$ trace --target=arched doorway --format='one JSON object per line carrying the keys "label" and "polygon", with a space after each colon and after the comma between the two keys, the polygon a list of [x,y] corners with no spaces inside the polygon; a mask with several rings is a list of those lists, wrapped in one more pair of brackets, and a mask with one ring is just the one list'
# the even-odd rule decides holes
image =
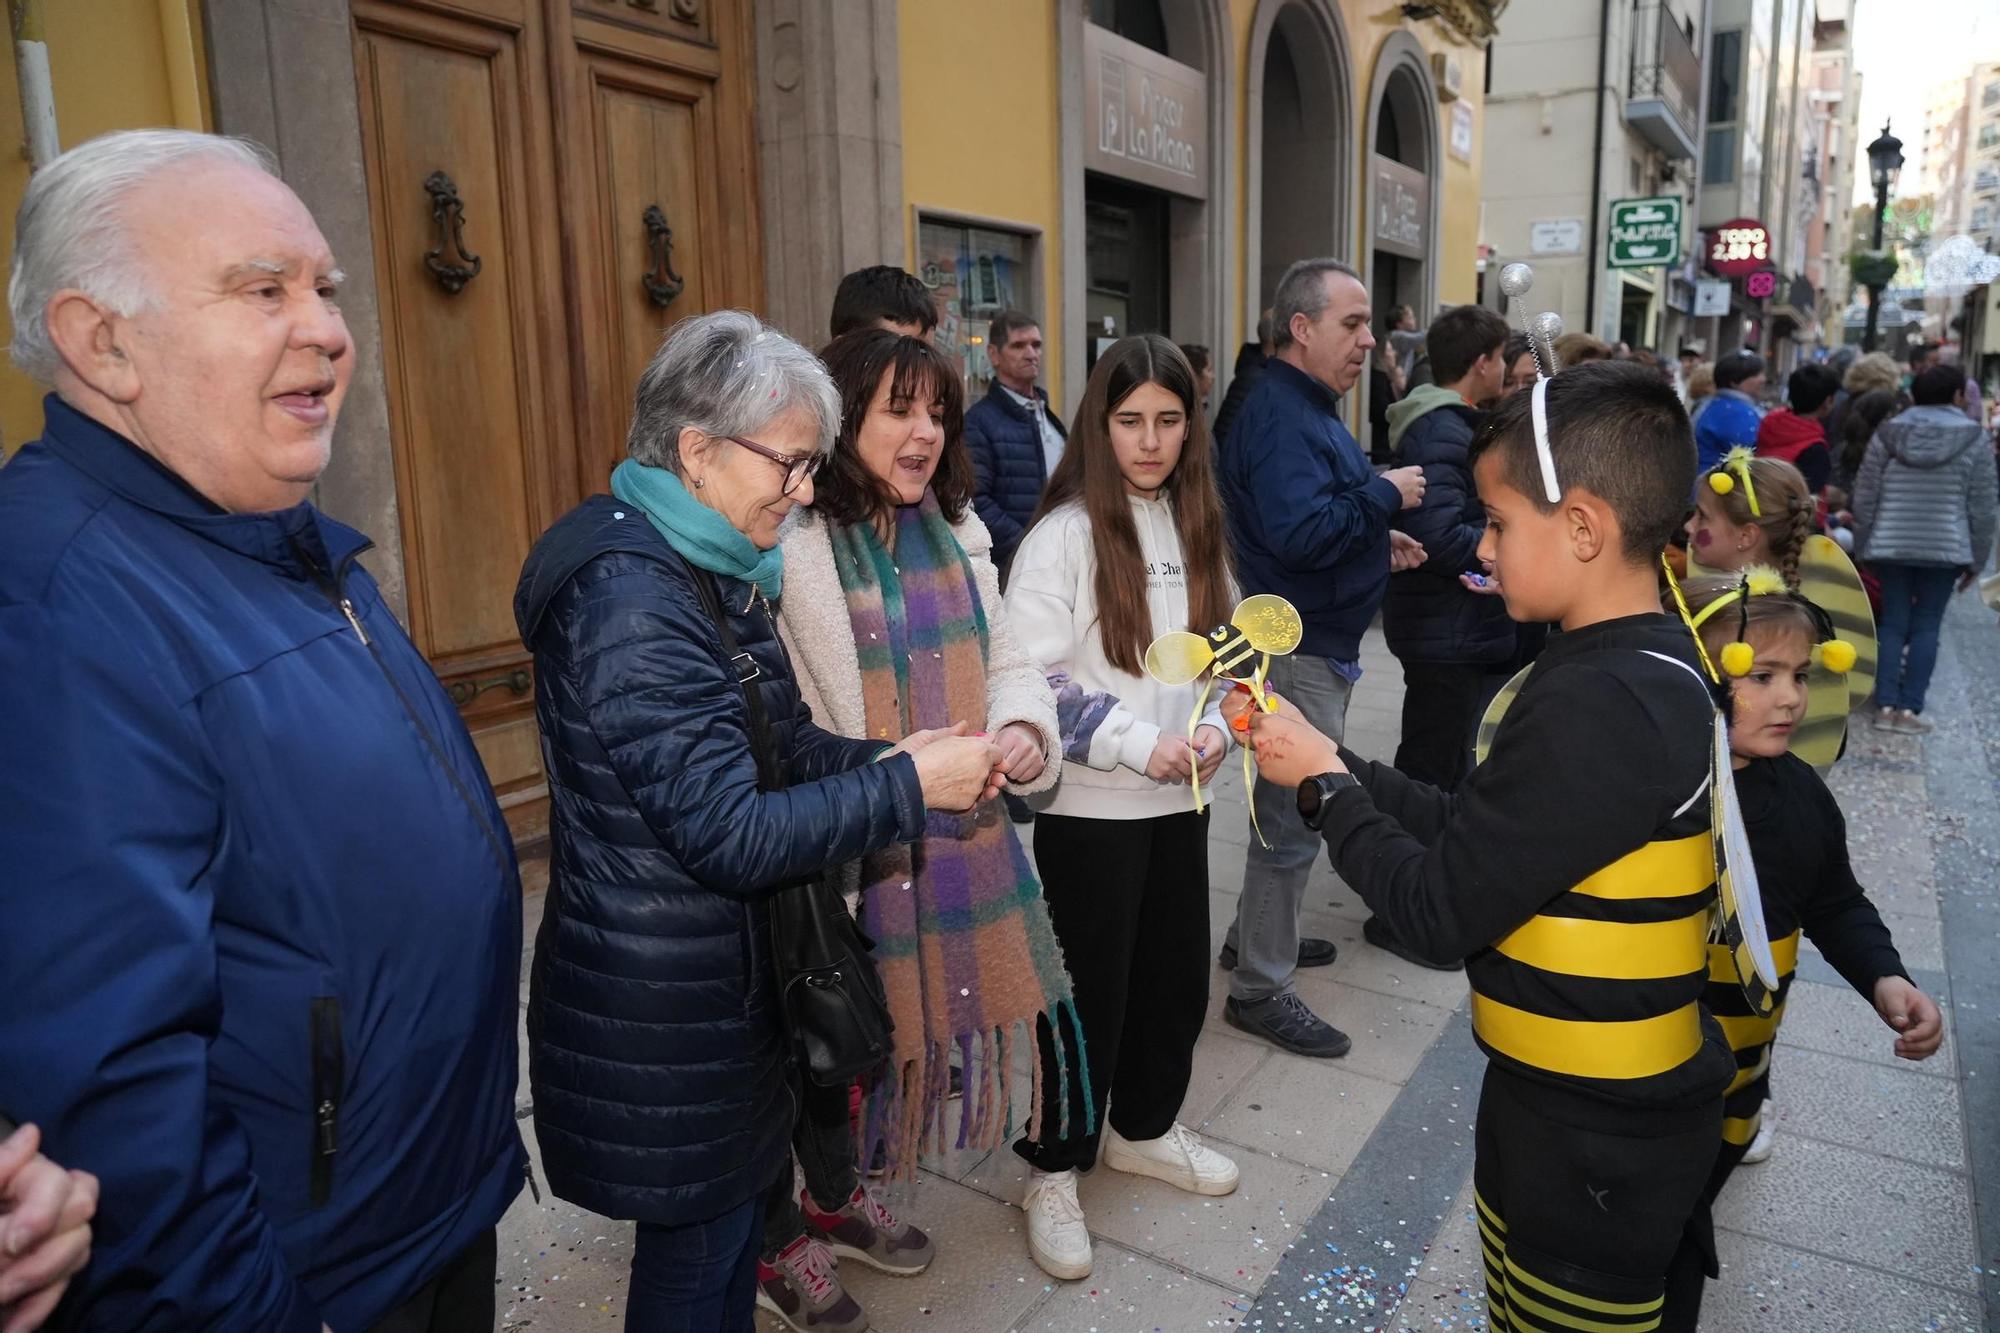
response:
{"label": "arched doorway", "polygon": [[1346,39],[1338,14],[1322,0],[1262,0],[1254,18],[1249,47],[1249,155],[1248,282],[1242,306],[1246,341],[1288,264],[1304,257],[1351,257],[1353,242],[1349,201],[1351,121]]}
{"label": "arched doorway", "polygon": [[1422,328],[1436,312],[1436,275],[1435,250],[1437,231],[1438,119],[1428,63],[1420,46],[1405,33],[1390,36],[1379,58],[1370,98],[1367,252],[1368,285],[1375,310],[1381,316],[1400,304],[1412,307]]}
{"label": "arched doorway", "polygon": [[[1078,396],[1100,339],[1137,332],[1163,332],[1177,341],[1220,345],[1225,312],[1233,307],[1236,272],[1231,257],[1235,222],[1225,144],[1230,117],[1230,44],[1224,0],[1088,0],[1060,7],[1058,50],[1066,89],[1061,156],[1063,213],[1063,383],[1066,398]],[[1155,116],[1147,127],[1156,146],[1164,136],[1173,151],[1142,162],[1137,151],[1116,151],[1108,114]],[[1177,175],[1176,161],[1185,161],[1191,170]]]}

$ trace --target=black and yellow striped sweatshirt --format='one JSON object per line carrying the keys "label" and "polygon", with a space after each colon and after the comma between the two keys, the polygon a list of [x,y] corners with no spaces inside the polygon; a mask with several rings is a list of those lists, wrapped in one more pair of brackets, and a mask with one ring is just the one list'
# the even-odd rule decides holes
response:
{"label": "black and yellow striped sweatshirt", "polygon": [[1783,1015],[1803,933],[1850,985],[1872,1004],[1874,984],[1884,976],[1908,977],[1890,933],[1851,870],[1843,814],[1818,773],[1806,762],[1790,755],[1752,761],[1734,775],[1757,872],[1767,928],[1782,979],[1773,1013],[1761,1019],[1751,1013],[1725,952],[1712,946],[1711,979],[1704,1001],[1721,1023],[1735,1056],[1737,1071],[1725,1094],[1724,1140],[1745,1145],[1755,1136],[1761,1105],[1768,1095],[1770,1048]]}
{"label": "black and yellow striped sweatshirt", "polygon": [[1699,1005],[1708,974],[1706,942],[1715,875],[1708,830],[1713,706],[1685,626],[1667,616],[1649,613],[1582,627],[1552,638],[1496,732],[1490,755],[1451,796],[1356,756],[1346,760],[1362,786],[1337,793],[1322,824],[1333,865],[1391,930],[1428,957],[1466,959],[1476,1036],[1495,1064],[1596,1101],[1638,1108],[1687,1108],[1718,1097],[1735,1068],[1720,1029]]}

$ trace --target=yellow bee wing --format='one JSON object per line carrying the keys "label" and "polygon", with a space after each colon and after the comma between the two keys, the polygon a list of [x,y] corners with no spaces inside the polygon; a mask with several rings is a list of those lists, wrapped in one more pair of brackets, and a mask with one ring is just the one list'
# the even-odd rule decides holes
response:
{"label": "yellow bee wing", "polygon": [[1524,667],[1505,683],[1484,711],[1476,731],[1475,746],[1475,763],[1483,763],[1504,716],[1520,692],[1532,667]]}
{"label": "yellow bee wing", "polygon": [[1158,637],[1147,649],[1144,664],[1149,675],[1164,684],[1176,686],[1191,683],[1210,667],[1214,660],[1214,653],[1208,641],[1200,635],[1184,631],[1173,631]]}
{"label": "yellow bee wing", "polygon": [[1252,646],[1260,652],[1275,655],[1288,655],[1297,648],[1303,637],[1302,617],[1285,598],[1272,594],[1258,594],[1243,600],[1232,615],[1231,622],[1242,631]]}

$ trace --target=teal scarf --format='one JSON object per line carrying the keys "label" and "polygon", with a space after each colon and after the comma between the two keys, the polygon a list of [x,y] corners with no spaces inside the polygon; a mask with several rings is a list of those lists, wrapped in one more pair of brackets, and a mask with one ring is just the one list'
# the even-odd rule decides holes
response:
{"label": "teal scarf", "polygon": [[613,495],[639,508],[667,541],[685,560],[702,569],[757,586],[769,600],[781,596],[783,568],[780,548],[760,550],[719,513],[699,501],[673,472],[627,460],[613,470],[610,485]]}

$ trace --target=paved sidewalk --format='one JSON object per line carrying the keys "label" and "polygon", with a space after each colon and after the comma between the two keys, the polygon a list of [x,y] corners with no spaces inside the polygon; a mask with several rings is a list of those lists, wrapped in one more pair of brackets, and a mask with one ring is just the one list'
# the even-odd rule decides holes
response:
{"label": "paved sidewalk", "polygon": [[[940,1257],[926,1276],[894,1280],[848,1264],[842,1274],[880,1330],[984,1330],[1485,1329],[1479,1255],[1469,1212],[1470,1126],[1483,1064],[1468,1035],[1463,974],[1420,970],[1361,942],[1362,905],[1322,863],[1308,889],[1307,931],[1336,939],[1341,955],[1332,968],[1300,974],[1300,994],[1355,1040],[1345,1059],[1313,1062],[1252,1041],[1221,1023],[1224,975],[1211,974],[1210,1005],[1183,1118],[1240,1163],[1239,1192],[1213,1201],[1100,1169],[1079,1191],[1096,1240],[1096,1272],[1081,1284],[1053,1283],[1029,1261],[1019,1204],[1027,1170],[1008,1149],[937,1160],[900,1204],[937,1239]],[[2000,1023],[2000,944],[1994,926],[2000,715],[2000,635],[1989,612],[1958,598],[1930,711],[1950,724],[1926,741],[1859,731],[1833,783],[1849,815],[1858,872],[1884,910],[1917,982],[1948,1006],[1947,1048],[1924,1067],[1893,1060],[1889,1032],[1819,957],[1807,949],[1774,1070],[1779,1145],[1770,1163],[1742,1170],[1719,1208],[1724,1280],[1710,1285],[1705,1330],[1986,1329],[1979,1267],[2000,1256],[2000,1233],[1976,1239],[1975,1202],[2000,1179]],[[621,1329],[631,1230],[546,1197],[518,1201],[501,1229],[501,1328],[546,1333]],[[1357,753],[1389,757],[1399,729],[1400,671],[1375,632],[1363,647],[1367,672],[1354,695],[1347,738]],[[1235,910],[1248,829],[1239,768],[1218,781],[1211,853],[1211,937],[1217,945]],[[1962,1105],[1986,1130],[1969,1142]],[[2000,1225],[2000,1196],[1981,1217]],[[530,942],[541,902],[529,898]]]}

